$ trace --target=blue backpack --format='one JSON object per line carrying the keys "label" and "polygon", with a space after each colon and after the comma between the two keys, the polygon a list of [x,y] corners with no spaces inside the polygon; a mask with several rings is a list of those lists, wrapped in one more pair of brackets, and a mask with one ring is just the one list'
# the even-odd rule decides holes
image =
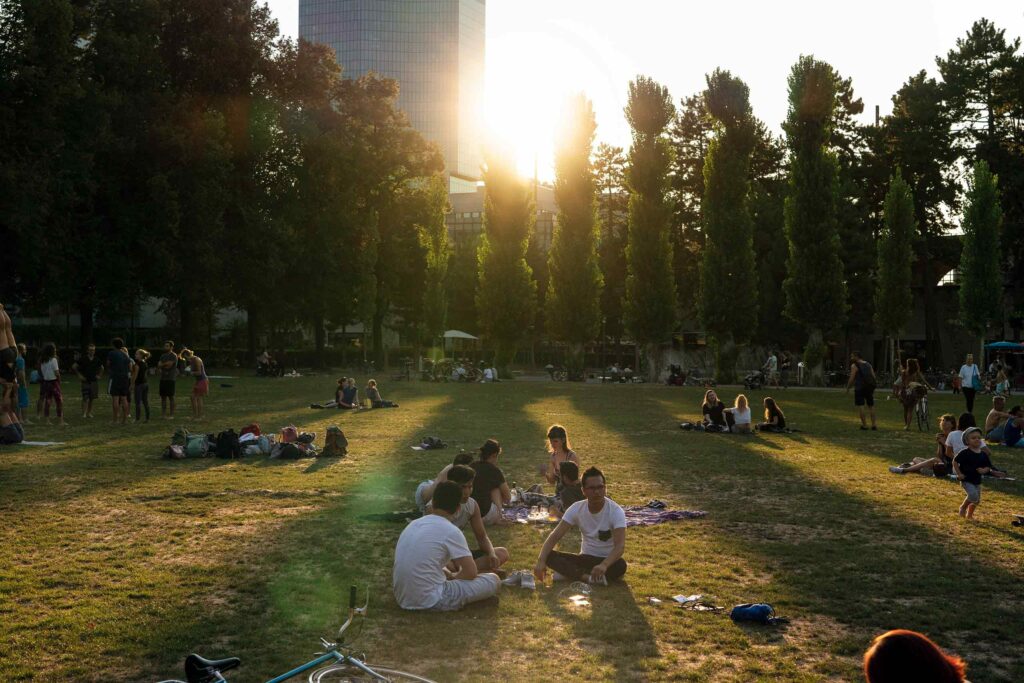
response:
{"label": "blue backpack", "polygon": [[775,623],[776,619],[774,610],[771,605],[764,603],[748,603],[735,606],[730,613],[730,618],[735,622],[751,622],[765,625]]}

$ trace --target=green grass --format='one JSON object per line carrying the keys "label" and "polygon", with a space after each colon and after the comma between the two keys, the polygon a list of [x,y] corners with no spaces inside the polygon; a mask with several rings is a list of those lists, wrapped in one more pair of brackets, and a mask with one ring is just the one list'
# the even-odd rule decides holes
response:
{"label": "green grass", "polygon": [[[681,432],[676,423],[697,413],[700,391],[665,387],[584,385],[525,381],[488,385],[385,384],[384,393],[403,407],[355,414],[308,410],[308,404],[333,393],[331,377],[271,380],[238,379],[230,389],[214,386],[203,431],[258,422],[268,431],[289,423],[320,433],[337,422],[351,440],[351,456],[343,460],[281,462],[264,459],[164,461],[158,458],[176,424],[157,419],[147,425],[109,426],[107,404],[88,425],[77,417],[77,385],[66,386],[72,427],[30,427],[30,439],[68,440],[67,447],[3,449],[0,462],[0,681],[150,681],[179,676],[185,653],[243,658],[234,681],[261,681],[306,660],[339,624],[349,584],[368,585],[373,600],[357,644],[374,661],[412,670],[441,681],[572,680],[804,681],[857,679],[860,657],[873,636],[896,626],[921,630],[968,660],[973,682],[1024,680],[1024,534],[1009,525],[1010,513],[1024,512],[1022,482],[986,484],[977,524],[965,523],[954,514],[963,496],[956,483],[887,473],[886,466],[931,453],[931,434],[904,433],[896,404],[880,403],[881,431],[859,432],[849,396],[837,392],[794,390],[775,392],[798,434],[745,437]],[[365,519],[366,514],[410,507],[415,484],[449,462],[458,449],[421,453],[408,449],[422,435],[437,434],[456,446],[471,448],[494,436],[505,446],[501,464],[509,478],[526,485],[544,456],[544,432],[551,422],[564,423],[584,464],[597,464],[608,474],[609,496],[626,505],[659,498],[676,508],[708,510],[708,517],[628,531],[626,557],[631,566],[624,583],[596,591],[591,610],[572,610],[558,601],[556,590],[503,589],[499,601],[454,614],[418,614],[399,611],[390,592],[391,560],[401,525]],[[793,621],[781,628],[737,627],[727,617],[647,604],[648,596],[707,593],[722,605],[765,600]],[[543,538],[540,529],[517,526],[492,530],[492,539],[512,552],[511,568],[532,567]],[[1024,476],[1024,453],[1000,449],[995,462]],[[932,397],[931,412],[960,412],[963,404],[949,395]]]}

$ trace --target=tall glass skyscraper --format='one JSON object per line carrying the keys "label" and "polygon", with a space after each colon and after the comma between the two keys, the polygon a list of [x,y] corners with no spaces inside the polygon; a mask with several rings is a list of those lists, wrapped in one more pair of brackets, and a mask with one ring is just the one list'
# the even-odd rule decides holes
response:
{"label": "tall glass skyscraper", "polygon": [[475,180],[480,177],[484,82],[485,0],[299,0],[299,35],[306,40],[325,44],[333,48],[346,76],[354,78],[371,71],[397,80],[400,86],[399,105],[408,115],[413,126],[428,139],[438,144],[444,156],[452,191],[475,191]]}

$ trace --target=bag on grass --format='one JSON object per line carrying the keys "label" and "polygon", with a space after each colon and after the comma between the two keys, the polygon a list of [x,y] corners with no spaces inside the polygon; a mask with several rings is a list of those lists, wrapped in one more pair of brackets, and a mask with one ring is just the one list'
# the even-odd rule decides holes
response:
{"label": "bag on grass", "polygon": [[766,625],[773,623],[775,612],[771,605],[764,603],[748,603],[735,606],[730,613],[730,618],[736,622],[752,622]]}
{"label": "bag on grass", "polygon": [[208,453],[208,441],[206,435],[197,434],[195,435],[188,435],[184,448],[185,457],[192,458],[205,457]]}
{"label": "bag on grass", "polygon": [[278,458],[287,460],[292,459],[301,459],[305,454],[294,442],[282,443],[279,451]]}
{"label": "bag on grass", "polygon": [[266,435],[261,435],[256,442],[258,446],[261,453],[265,455],[270,455],[274,444],[271,438]]}
{"label": "bag on grass", "polygon": [[260,426],[256,423],[252,423],[240,429],[239,436],[240,437],[248,433],[252,433],[257,437],[261,436],[261,431]]}
{"label": "bag on grass", "polygon": [[348,441],[340,427],[331,425],[327,430],[325,437],[325,444],[321,455],[328,457],[343,457],[347,455]]}
{"label": "bag on grass", "polygon": [[447,445],[438,437],[434,436],[428,436],[423,438],[420,445],[422,449],[427,450],[446,448]]}
{"label": "bag on grass", "polygon": [[301,444],[312,444],[315,440],[315,433],[301,432],[297,438],[296,441]]}
{"label": "bag on grass", "polygon": [[166,459],[181,459],[186,458],[183,445],[170,445],[164,450],[163,457]]}
{"label": "bag on grass", "polygon": [[281,442],[284,443],[291,443],[296,441],[298,437],[298,429],[293,425],[282,428],[280,432]]}
{"label": "bag on grass", "polygon": [[238,458],[242,457],[242,451],[238,436],[232,428],[219,433],[216,438],[215,445],[215,455],[219,458]]}

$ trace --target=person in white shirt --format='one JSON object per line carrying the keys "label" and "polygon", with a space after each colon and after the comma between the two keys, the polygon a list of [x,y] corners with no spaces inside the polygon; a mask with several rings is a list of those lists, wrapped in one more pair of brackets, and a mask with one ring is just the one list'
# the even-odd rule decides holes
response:
{"label": "person in white shirt", "polygon": [[730,431],[734,433],[752,434],[752,422],[751,413],[747,397],[743,394],[738,394],[735,400],[734,407],[725,409],[725,412],[732,413],[734,420]]}
{"label": "person in white shirt", "polygon": [[[478,544],[478,549],[471,552],[479,571],[495,571],[509,560],[509,551],[503,547],[494,547],[487,533],[477,502],[471,496],[476,472],[466,464],[456,464],[447,471],[446,480],[458,484],[461,488],[462,496],[459,507],[450,521],[459,529],[465,529],[467,525],[471,527]],[[454,572],[457,568],[450,562],[448,569]],[[427,513],[432,509],[428,503]]]}
{"label": "person in white shirt", "polygon": [[[548,567],[555,572],[555,577],[604,584],[609,580],[620,578],[626,572],[627,564],[622,557],[625,549],[626,525],[625,513],[619,505],[605,496],[606,487],[604,474],[594,466],[584,471],[581,482],[585,499],[572,504],[564,513],[559,523],[545,541],[533,571],[537,580],[543,583]],[[582,540],[579,554],[561,552],[553,549],[570,528],[575,526],[579,528]]]}
{"label": "person in white shirt", "polygon": [[[462,491],[458,484],[447,480],[436,487],[433,496],[431,513],[411,522],[401,534],[396,547],[393,569],[393,592],[399,607],[408,610],[455,611],[470,603],[495,596],[501,584],[498,575],[489,572],[479,573],[463,533],[450,521],[459,511]],[[457,569],[454,573],[447,566],[452,562]]]}
{"label": "person in white shirt", "polygon": [[[54,344],[47,344],[43,347],[40,367],[41,383],[39,402],[42,406],[44,415],[48,424],[50,423],[50,405],[52,401],[55,405],[57,417],[61,426],[67,425],[63,415],[63,401],[61,387],[61,374]],[[37,417],[39,413],[39,408],[37,404]]]}
{"label": "person in white shirt", "polygon": [[[957,429],[950,432],[945,441],[947,457],[953,458],[966,448],[966,444],[963,437],[964,432],[969,429],[976,427],[976,422],[973,414],[966,412],[960,415],[957,421]],[[990,455],[992,455],[984,439],[982,439],[981,444],[981,449]]]}
{"label": "person in white shirt", "polygon": [[482,382],[494,382],[494,375],[493,371],[490,367],[484,368]]}
{"label": "person in white shirt", "polygon": [[961,389],[966,401],[967,413],[973,413],[974,404],[976,392],[975,384],[980,387],[982,378],[978,367],[974,362],[974,358],[973,354],[967,354],[965,362],[961,367],[958,374],[961,380]]}

